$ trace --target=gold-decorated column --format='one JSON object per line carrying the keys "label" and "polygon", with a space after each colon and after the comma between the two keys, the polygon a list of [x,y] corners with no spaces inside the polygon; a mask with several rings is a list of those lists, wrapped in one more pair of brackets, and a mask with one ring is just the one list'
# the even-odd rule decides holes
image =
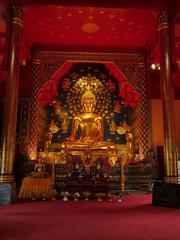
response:
{"label": "gold-decorated column", "polygon": [[165,177],[177,177],[177,150],[175,138],[175,131],[174,108],[174,98],[172,78],[172,53],[171,38],[170,17],[168,11],[161,11],[158,16],[158,35],[159,39],[160,57],[160,62],[161,70],[160,68],[161,89],[162,105],[163,113],[164,135],[164,153]]}
{"label": "gold-decorated column", "polygon": [[145,58],[141,57],[139,62],[137,66],[138,68],[139,90],[139,103],[138,107],[139,131],[139,153],[142,158],[147,157],[149,148],[148,144],[149,142],[148,134],[149,134],[148,114],[148,105],[147,86],[146,70],[145,65]]}
{"label": "gold-decorated column", "polygon": [[28,153],[29,157],[31,160],[35,160],[37,157],[37,152],[38,134],[38,122],[39,106],[38,99],[41,81],[41,63],[39,59],[35,58],[34,58],[33,62],[32,71],[32,92],[30,106],[30,116],[29,125],[28,144]]}
{"label": "gold-decorated column", "polygon": [[13,173],[14,159],[15,151],[16,129],[17,118],[18,98],[19,75],[20,55],[20,43],[21,33],[23,25],[22,19],[23,13],[21,6],[11,6],[11,21],[10,30],[9,51],[8,73],[8,77],[6,85],[6,89],[4,101],[4,112],[2,142],[2,152],[0,168],[0,182],[5,182],[10,183],[14,181]]}

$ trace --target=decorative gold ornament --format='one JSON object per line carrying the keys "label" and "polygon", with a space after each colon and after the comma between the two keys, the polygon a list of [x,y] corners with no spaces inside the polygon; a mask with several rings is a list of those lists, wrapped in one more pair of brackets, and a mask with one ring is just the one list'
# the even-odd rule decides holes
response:
{"label": "decorative gold ornament", "polygon": [[125,134],[126,130],[124,127],[119,126],[117,129],[117,133],[120,135]]}
{"label": "decorative gold ornament", "polygon": [[110,129],[109,127],[110,133],[110,134],[114,135],[116,133],[117,127],[113,119],[112,120],[112,117],[110,121],[108,121],[109,125]]}
{"label": "decorative gold ornament", "polygon": [[65,115],[61,125],[62,131],[62,133],[66,133],[68,129],[68,122],[69,124],[67,113],[63,114]]}
{"label": "decorative gold ornament", "polygon": [[[81,96],[85,94],[87,95],[91,94],[92,98],[97,106],[97,110],[96,108],[94,112],[97,113],[102,116],[103,114],[107,114],[110,103],[110,95],[108,91],[101,81],[95,77],[89,74],[87,75],[82,77],[76,80],[74,84],[70,89],[67,96],[67,100],[68,108],[72,110],[69,112],[73,115],[71,116],[76,116],[79,112],[83,112],[83,109],[81,108],[81,104],[80,104],[83,98]],[[107,104],[103,103],[103,99],[108,99]],[[99,92],[102,91],[101,93]]]}
{"label": "decorative gold ornament", "polygon": [[54,119],[50,124],[50,128],[49,126],[50,131],[54,134],[58,132],[59,130],[59,129],[55,122],[54,123]]}

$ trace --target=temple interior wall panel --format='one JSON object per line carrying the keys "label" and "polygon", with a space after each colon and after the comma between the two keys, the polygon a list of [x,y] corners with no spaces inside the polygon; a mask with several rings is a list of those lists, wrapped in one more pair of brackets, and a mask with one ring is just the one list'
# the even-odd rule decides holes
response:
{"label": "temple interior wall panel", "polygon": [[155,151],[157,146],[162,146],[163,144],[163,132],[162,115],[162,105],[161,100],[157,100],[153,99],[152,101],[151,99],[151,110],[152,116],[151,114],[152,128],[152,142],[153,148]]}
{"label": "temple interior wall panel", "polygon": [[40,106],[39,109],[39,116],[38,131],[38,147],[39,149],[44,147],[45,137],[46,139],[47,127],[47,111],[45,107],[44,106]]}
{"label": "temple interior wall panel", "polygon": [[[151,102],[151,109],[152,113],[151,117],[152,125],[152,140],[153,150],[156,151],[157,146],[163,146],[164,142],[163,137],[163,124],[162,107],[162,103],[160,99],[152,99]],[[178,152],[180,155],[180,127],[179,123],[180,109],[180,100],[175,100],[175,118],[176,136],[178,148]]]}
{"label": "temple interior wall panel", "polygon": [[175,100],[175,116],[176,130],[176,135],[178,147],[178,152],[180,155],[180,126],[179,122],[180,112],[180,100]]}
{"label": "temple interior wall panel", "polygon": [[139,109],[135,108],[132,115],[133,129],[133,137],[134,151],[135,153],[138,152],[139,146],[139,135],[138,120],[138,110]]}

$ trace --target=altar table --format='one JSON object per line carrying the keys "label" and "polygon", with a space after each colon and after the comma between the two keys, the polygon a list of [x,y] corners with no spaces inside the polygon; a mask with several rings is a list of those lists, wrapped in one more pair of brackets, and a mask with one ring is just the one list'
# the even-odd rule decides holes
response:
{"label": "altar table", "polygon": [[50,196],[51,193],[52,195],[52,181],[50,177],[44,178],[37,178],[27,177],[23,179],[22,184],[20,189],[19,198],[24,198],[41,197],[46,197]]}

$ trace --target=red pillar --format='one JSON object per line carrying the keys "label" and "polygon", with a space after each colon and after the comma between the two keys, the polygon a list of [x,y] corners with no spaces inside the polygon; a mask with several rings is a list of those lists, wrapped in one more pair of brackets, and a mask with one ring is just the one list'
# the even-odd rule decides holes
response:
{"label": "red pillar", "polygon": [[4,101],[4,112],[3,127],[2,152],[0,170],[0,182],[8,183],[12,183],[14,181],[13,172],[14,159],[15,151],[16,129],[17,116],[18,98],[19,75],[20,55],[20,44],[21,32],[23,24],[22,19],[22,8],[18,6],[11,6],[11,20],[9,44],[9,52],[8,73],[8,77],[6,85],[6,91]]}
{"label": "red pillar", "polygon": [[163,113],[164,135],[164,149],[165,177],[177,177],[177,148],[175,138],[175,131],[174,108],[174,95],[173,91],[172,72],[172,53],[171,34],[170,17],[168,11],[161,11],[158,16],[158,34],[159,38],[160,58],[160,62],[161,70],[160,68],[161,89],[162,105]]}

